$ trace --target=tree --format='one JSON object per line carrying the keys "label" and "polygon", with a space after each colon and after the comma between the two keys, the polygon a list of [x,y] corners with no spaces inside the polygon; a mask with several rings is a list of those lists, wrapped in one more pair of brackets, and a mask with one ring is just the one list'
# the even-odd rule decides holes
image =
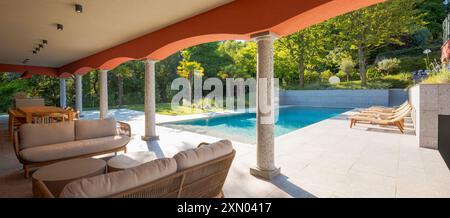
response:
{"label": "tree", "polygon": [[130,62],[125,62],[127,63],[122,64],[114,69],[112,72],[116,76],[117,80],[117,105],[122,108],[124,96],[124,79],[127,79],[132,77],[132,73],[133,73],[132,69],[130,67]]}
{"label": "tree", "polygon": [[442,23],[446,16],[447,15],[445,6],[443,4],[443,0],[416,0],[417,4],[417,7],[420,12],[424,14],[423,18],[426,23],[426,27],[432,34],[433,38],[438,39],[442,37]]}
{"label": "tree", "polygon": [[353,50],[357,50],[359,71],[361,80],[361,85],[366,87],[367,83],[366,70],[367,55],[374,49],[387,43],[398,44],[400,45],[404,43],[400,40],[400,36],[410,33],[418,25],[424,25],[421,12],[416,9],[415,1],[405,0],[391,0],[391,1],[355,11],[350,13],[336,18],[332,20],[339,32],[340,41],[345,42],[347,48]]}
{"label": "tree", "polygon": [[233,41],[226,41],[221,44],[218,49],[222,56],[228,64],[222,67],[218,75],[221,79],[230,78],[235,78],[239,77],[243,78],[256,77],[256,52],[257,48],[255,42]]}
{"label": "tree", "polygon": [[[304,87],[304,77],[305,69],[310,68],[316,68],[323,63],[323,59],[328,52],[326,48],[332,41],[332,34],[329,33],[333,30],[329,24],[326,22],[302,30],[298,32],[278,40],[275,46],[276,50],[275,55],[275,59],[281,59],[285,54],[289,54],[291,61],[290,63],[295,63],[296,65],[300,87]],[[318,71],[322,69],[314,69]]]}
{"label": "tree", "polygon": [[344,58],[343,58],[340,64],[340,70],[344,72],[345,73],[347,78],[347,83],[349,80],[350,75],[353,73],[356,64],[351,57],[346,57]]}
{"label": "tree", "polygon": [[187,59],[190,61],[199,63],[204,69],[204,77],[216,77],[218,73],[222,70],[224,66],[226,66],[232,63],[231,58],[226,54],[220,52],[219,48],[222,42],[212,42],[210,43],[206,43],[195,46],[188,48],[183,51],[184,55],[188,54],[189,58]]}
{"label": "tree", "polygon": [[170,87],[171,83],[174,79],[178,77],[177,72],[177,67],[182,58],[180,52],[178,52],[161,61],[155,66],[156,74],[156,83],[157,101],[166,103],[170,101],[173,95],[173,92]]}

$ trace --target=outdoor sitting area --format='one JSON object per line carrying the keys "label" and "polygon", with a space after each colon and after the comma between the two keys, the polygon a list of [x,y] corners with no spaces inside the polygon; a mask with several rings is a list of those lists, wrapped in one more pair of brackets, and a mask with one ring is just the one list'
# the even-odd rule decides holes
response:
{"label": "outdoor sitting area", "polygon": [[[226,140],[222,140],[211,144],[203,143],[197,148],[179,152],[171,158],[161,158],[124,170],[76,180],[68,184],[62,189],[61,193],[57,192],[56,197],[69,198],[115,197],[140,198],[163,197],[180,197],[184,198],[203,197],[209,198],[216,197],[224,197],[222,189],[229,170],[234,157],[235,153],[230,141]],[[37,180],[35,187],[35,197],[55,197],[55,192],[51,192],[43,181]]]}
{"label": "outdoor sitting area", "polygon": [[[101,198],[302,198],[450,198],[450,69],[450,2],[424,1],[394,0],[263,0],[231,0],[77,1],[45,1],[5,0],[0,6],[0,25],[4,31],[0,53],[0,197],[39,198]],[[139,208],[153,212],[156,204],[148,204],[148,208]],[[111,206],[112,211],[129,211]],[[443,32],[440,20],[446,16]]]}
{"label": "outdoor sitting area", "polygon": [[128,124],[121,122],[116,122],[115,119],[106,119],[102,120],[77,120],[73,122],[65,122],[45,124],[24,124],[20,126],[19,130],[15,132],[14,143],[14,150],[17,157],[23,165],[25,178],[29,176],[29,168],[32,167],[48,165],[48,164],[64,160],[76,158],[93,156],[97,155],[122,151],[126,151],[126,146],[130,140],[131,134],[131,130]]}

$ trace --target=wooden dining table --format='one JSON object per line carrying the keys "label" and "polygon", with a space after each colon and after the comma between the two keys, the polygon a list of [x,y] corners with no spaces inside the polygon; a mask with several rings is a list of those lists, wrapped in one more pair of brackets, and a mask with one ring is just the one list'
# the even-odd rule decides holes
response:
{"label": "wooden dining table", "polygon": [[[59,107],[51,106],[31,106],[27,107],[18,107],[17,110],[26,116],[26,123],[32,123],[33,119],[33,116],[43,116],[56,113],[65,114],[67,113],[65,109]],[[68,114],[69,116],[69,121],[70,120],[71,116],[73,120],[73,118],[72,114]]]}

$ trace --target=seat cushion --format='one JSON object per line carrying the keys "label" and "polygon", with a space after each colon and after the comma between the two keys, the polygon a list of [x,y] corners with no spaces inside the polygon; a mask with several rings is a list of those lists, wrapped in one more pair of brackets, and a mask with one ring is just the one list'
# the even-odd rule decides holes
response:
{"label": "seat cushion", "polygon": [[65,186],[59,197],[68,198],[107,197],[145,184],[176,173],[177,167],[176,161],[172,158],[162,158],[138,166],[133,168],[97,176],[74,181]]}
{"label": "seat cushion", "polygon": [[232,146],[231,141],[227,140],[222,140],[217,142],[199,147],[199,148],[192,149],[180,152],[175,155],[174,158],[177,162],[178,170],[182,170],[190,167],[195,166],[208,161],[224,156],[232,152],[233,150]]}
{"label": "seat cushion", "polygon": [[84,120],[76,120],[75,123],[75,138],[76,140],[80,140],[98,138],[117,135],[117,133],[116,122],[114,118],[110,118],[106,119]]}
{"label": "seat cushion", "polygon": [[75,140],[74,122],[59,122],[61,123],[39,124],[24,124],[20,126],[20,149],[24,149],[44,145],[53,144],[67,142]]}
{"label": "seat cushion", "polygon": [[118,136],[112,136],[94,139],[82,140],[48,145],[28,148],[20,151],[20,156],[25,160],[33,162],[42,162],[67,158],[99,152],[105,151],[120,147],[125,145],[129,142],[130,138],[127,136],[116,135]]}

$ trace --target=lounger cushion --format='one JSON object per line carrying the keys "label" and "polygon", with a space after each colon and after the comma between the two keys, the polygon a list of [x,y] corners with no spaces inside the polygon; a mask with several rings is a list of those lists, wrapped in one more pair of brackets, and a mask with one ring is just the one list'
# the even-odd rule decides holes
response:
{"label": "lounger cushion", "polygon": [[110,118],[106,119],[86,120],[76,120],[75,123],[75,136],[76,140],[80,140],[98,138],[117,135],[117,133],[116,122],[114,118]]}
{"label": "lounger cushion", "polygon": [[159,179],[175,173],[177,169],[176,161],[172,158],[162,158],[138,166],[133,168],[88,178],[77,180],[66,185],[60,195],[60,197],[68,198],[107,197],[145,184]]}
{"label": "lounger cushion", "polygon": [[59,122],[61,123],[39,124],[24,124],[20,126],[20,149],[30,148],[32,147],[51,144],[61,143],[70,141],[74,141],[75,137],[74,122]]}
{"label": "lounger cushion", "polygon": [[228,140],[222,140],[215,143],[210,144],[202,146],[198,148],[188,150],[177,153],[174,158],[177,162],[178,170],[182,170],[214,159],[221,157],[228,154],[232,152],[233,148],[231,142]]}
{"label": "lounger cushion", "polygon": [[99,152],[105,151],[120,147],[125,145],[129,142],[130,138],[127,136],[118,135],[116,136],[112,136],[100,138],[68,142],[32,147],[20,151],[20,156],[25,160],[33,162],[42,162],[67,158]]}

